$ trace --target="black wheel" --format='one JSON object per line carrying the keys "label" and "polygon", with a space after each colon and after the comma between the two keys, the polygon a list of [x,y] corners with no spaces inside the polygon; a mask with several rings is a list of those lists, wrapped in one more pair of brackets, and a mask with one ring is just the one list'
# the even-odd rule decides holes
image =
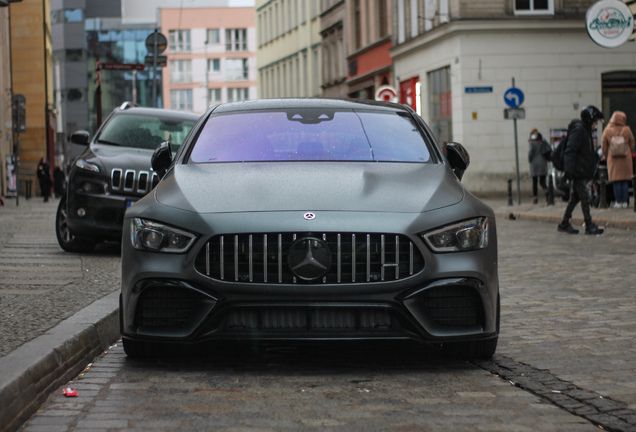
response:
{"label": "black wheel", "polygon": [[58,242],[62,249],[68,252],[79,253],[92,251],[95,247],[95,242],[77,239],[73,233],[70,230],[68,226],[68,215],[66,205],[66,199],[62,198],[59,203],[56,216],[56,234]]}
{"label": "black wheel", "polygon": [[495,354],[498,342],[498,336],[491,339],[480,341],[458,342],[447,343],[442,347],[442,351],[445,357],[456,360],[488,360]]}
{"label": "black wheel", "polygon": [[442,353],[448,358],[459,360],[489,360],[495,354],[498,342],[498,338],[500,326],[500,298],[498,295],[496,309],[496,325],[497,333],[495,337],[483,340],[463,342],[455,342],[447,343],[442,346]]}
{"label": "black wheel", "polygon": [[148,343],[149,342],[132,340],[126,338],[122,338],[122,342],[124,351],[128,357],[137,359],[142,359],[146,358],[155,357],[158,353],[155,347]]}

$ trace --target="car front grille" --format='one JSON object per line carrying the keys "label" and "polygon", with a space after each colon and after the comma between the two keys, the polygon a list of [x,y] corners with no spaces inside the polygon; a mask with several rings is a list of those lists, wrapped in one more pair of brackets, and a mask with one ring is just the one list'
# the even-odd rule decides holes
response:
{"label": "car front grille", "polygon": [[154,172],[130,170],[125,170],[116,168],[111,171],[111,189],[115,192],[121,192],[140,195],[145,195],[157,185],[159,181],[158,175]]}
{"label": "car front grille", "polygon": [[225,322],[226,329],[230,331],[253,330],[273,331],[282,330],[330,331],[348,331],[393,330],[399,326],[397,319],[393,317],[387,309],[369,308],[327,307],[270,307],[268,308],[241,308],[233,310],[226,315]]}
{"label": "car front grille", "polygon": [[418,273],[424,269],[424,260],[419,250],[407,236],[395,234],[356,233],[268,233],[264,234],[235,234],[214,236],[205,246],[198,255],[195,266],[199,272],[215,280],[248,283],[287,284],[306,283],[313,284],[370,283],[400,280]]}

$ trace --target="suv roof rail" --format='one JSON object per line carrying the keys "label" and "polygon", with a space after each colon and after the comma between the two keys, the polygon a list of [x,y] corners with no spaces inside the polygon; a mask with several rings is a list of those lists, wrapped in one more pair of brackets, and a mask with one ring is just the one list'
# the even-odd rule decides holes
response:
{"label": "suv roof rail", "polygon": [[125,101],[119,108],[119,109],[124,110],[132,107],[136,107],[140,106],[136,103],[129,101]]}

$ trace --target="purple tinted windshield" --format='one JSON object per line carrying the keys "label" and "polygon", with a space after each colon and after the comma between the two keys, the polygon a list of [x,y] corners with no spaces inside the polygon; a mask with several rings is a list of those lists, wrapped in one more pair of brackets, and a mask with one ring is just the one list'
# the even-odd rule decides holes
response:
{"label": "purple tinted windshield", "polygon": [[410,117],[389,111],[384,112],[316,110],[299,110],[295,111],[259,111],[212,115],[205,125],[196,142],[189,158],[195,163],[255,161],[368,161],[413,162],[429,162],[430,155],[425,139]]}

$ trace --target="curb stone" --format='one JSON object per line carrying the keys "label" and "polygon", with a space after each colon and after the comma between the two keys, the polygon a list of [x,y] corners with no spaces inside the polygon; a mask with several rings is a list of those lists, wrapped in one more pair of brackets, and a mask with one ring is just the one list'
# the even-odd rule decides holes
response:
{"label": "curb stone", "polygon": [[29,342],[0,359],[0,408],[0,432],[12,432],[18,429],[38,408],[55,388],[67,382],[82,371],[93,359],[119,339],[118,299],[119,292],[115,291],[81,310],[41,336]]}

